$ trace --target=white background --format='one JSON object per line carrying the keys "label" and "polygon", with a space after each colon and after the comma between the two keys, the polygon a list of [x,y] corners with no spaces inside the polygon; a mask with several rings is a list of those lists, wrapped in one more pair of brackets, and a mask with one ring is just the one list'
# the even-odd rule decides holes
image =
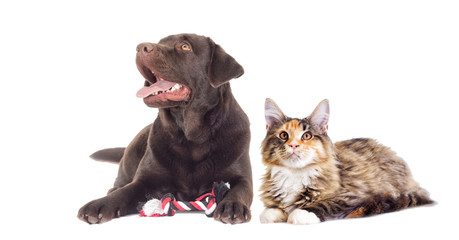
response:
{"label": "white background", "polygon": [[[0,79],[1,201],[2,235],[20,239],[47,237],[105,239],[127,236],[131,239],[192,238],[238,239],[248,233],[255,239],[337,239],[373,239],[430,237],[457,238],[457,206],[458,158],[457,151],[458,117],[457,104],[459,100],[456,83],[459,78],[459,9],[456,1],[300,1],[227,1],[169,1],[122,2],[118,1],[1,1],[0,6]],[[107,147],[126,146],[136,133],[156,117],[157,110],[148,108],[134,95],[144,82],[135,65],[135,46],[142,41],[156,42],[166,36],[177,33],[195,33],[210,37],[245,67],[245,74],[231,83],[234,94],[250,118],[252,134],[251,157],[255,187],[255,195],[250,223],[234,226],[221,224],[200,214],[180,214],[170,218],[143,218],[132,216],[114,220],[106,224],[89,226],[76,218],[79,208],[88,201],[103,196],[113,183],[118,166],[93,161],[88,157],[92,152]],[[334,141],[357,137],[373,137],[393,149],[407,161],[415,177],[439,204],[365,219],[333,221],[309,226],[294,226],[286,224],[261,225],[259,221],[262,205],[257,196],[263,169],[260,156],[260,145],[265,133],[263,106],[266,97],[273,98],[287,114],[293,117],[306,117],[322,99],[328,98],[332,107],[328,133]]]}

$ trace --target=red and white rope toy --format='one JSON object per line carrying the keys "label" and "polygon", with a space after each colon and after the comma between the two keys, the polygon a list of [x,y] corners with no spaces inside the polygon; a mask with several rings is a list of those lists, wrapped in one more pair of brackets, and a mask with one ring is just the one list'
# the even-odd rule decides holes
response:
{"label": "red and white rope toy", "polygon": [[157,199],[152,199],[145,203],[140,211],[140,216],[145,217],[150,217],[171,216],[175,215],[176,210],[180,212],[187,211],[204,211],[207,217],[212,217],[218,203],[223,197],[229,189],[226,183],[221,182],[219,183],[214,183],[213,185],[212,192],[204,194],[199,197],[194,201],[185,202],[183,201],[176,201],[174,195],[170,193],[164,195],[161,200]]}

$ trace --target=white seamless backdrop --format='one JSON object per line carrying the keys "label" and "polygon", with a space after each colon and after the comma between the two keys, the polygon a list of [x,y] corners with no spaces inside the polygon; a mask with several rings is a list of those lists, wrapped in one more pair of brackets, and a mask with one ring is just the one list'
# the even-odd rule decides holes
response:
{"label": "white seamless backdrop", "polygon": [[[455,205],[458,161],[456,139],[458,133],[457,88],[459,58],[458,3],[454,1],[245,1],[171,1],[32,1],[3,1],[0,5],[0,82],[2,169],[0,176],[2,191],[0,206],[3,219],[2,238],[17,239],[56,237],[68,239],[123,238],[183,238],[248,239],[248,234],[259,239],[308,238],[373,239],[431,237],[458,238],[457,230],[452,227],[458,213]],[[144,82],[135,65],[135,46],[142,41],[156,42],[166,36],[179,33],[195,33],[210,37],[245,67],[245,75],[231,82],[233,93],[251,120],[251,153],[255,190],[251,223],[233,226],[221,224],[200,214],[181,214],[168,218],[143,218],[132,216],[114,220],[106,224],[90,226],[78,220],[76,216],[79,208],[88,201],[103,196],[112,185],[117,173],[117,166],[93,161],[87,157],[94,151],[107,147],[126,146],[139,130],[154,120],[158,110],[148,108],[134,95]],[[334,141],[357,137],[371,137],[392,148],[407,161],[415,177],[437,202],[436,206],[419,208],[363,219],[334,221],[308,226],[281,224],[261,225],[258,217],[263,208],[258,196],[260,178],[264,171],[260,155],[260,144],[265,134],[263,104],[266,97],[274,99],[289,116],[306,117],[321,99],[328,98],[332,107],[328,133]]]}

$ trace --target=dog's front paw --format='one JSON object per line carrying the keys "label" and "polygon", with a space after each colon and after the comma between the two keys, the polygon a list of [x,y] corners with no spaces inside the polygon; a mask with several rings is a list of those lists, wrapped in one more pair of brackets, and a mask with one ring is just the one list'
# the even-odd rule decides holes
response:
{"label": "dog's front paw", "polygon": [[90,224],[98,224],[106,222],[111,220],[114,218],[120,217],[121,213],[121,208],[106,198],[97,199],[92,201],[81,207],[78,213],[78,218],[81,220],[86,222]]}
{"label": "dog's front paw", "polygon": [[223,201],[218,204],[218,205],[214,213],[214,219],[221,222],[226,223],[235,224],[249,222],[251,218],[251,215],[250,210],[246,205],[241,202],[235,201]]}

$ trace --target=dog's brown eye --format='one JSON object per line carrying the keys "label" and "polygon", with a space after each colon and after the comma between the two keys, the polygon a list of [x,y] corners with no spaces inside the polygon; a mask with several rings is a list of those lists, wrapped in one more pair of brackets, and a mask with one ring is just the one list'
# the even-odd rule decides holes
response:
{"label": "dog's brown eye", "polygon": [[305,141],[310,140],[312,138],[312,134],[309,132],[305,132],[302,136],[302,140]]}
{"label": "dog's brown eye", "polygon": [[185,45],[184,43],[181,47],[182,50],[186,51],[190,51],[191,49],[190,45],[185,43]]}
{"label": "dog's brown eye", "polygon": [[285,141],[288,139],[288,133],[284,131],[279,134],[279,138]]}

